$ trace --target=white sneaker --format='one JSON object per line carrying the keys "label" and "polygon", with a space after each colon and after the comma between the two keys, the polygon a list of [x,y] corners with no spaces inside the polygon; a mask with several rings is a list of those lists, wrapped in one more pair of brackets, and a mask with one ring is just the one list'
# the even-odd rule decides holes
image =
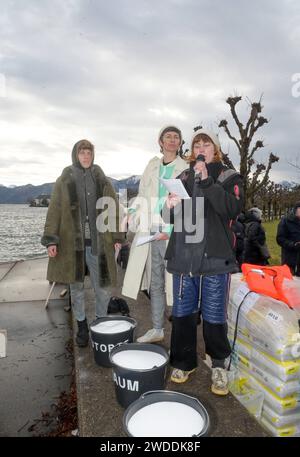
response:
{"label": "white sneaker", "polygon": [[222,368],[216,367],[217,368],[212,368],[212,379],[211,377],[212,383],[211,390],[214,394],[223,396],[228,394],[229,393],[228,384],[228,379],[227,372],[226,370]]}
{"label": "white sneaker", "polygon": [[172,372],[170,380],[173,382],[178,383],[182,383],[186,382],[189,378],[190,374],[191,374],[197,369],[195,368],[189,371],[185,371],[180,369],[174,368]]}
{"label": "white sneaker", "polygon": [[155,329],[153,328],[148,331],[142,336],[138,338],[137,337],[137,342],[140,343],[152,343],[162,341],[164,338],[164,330],[162,329]]}

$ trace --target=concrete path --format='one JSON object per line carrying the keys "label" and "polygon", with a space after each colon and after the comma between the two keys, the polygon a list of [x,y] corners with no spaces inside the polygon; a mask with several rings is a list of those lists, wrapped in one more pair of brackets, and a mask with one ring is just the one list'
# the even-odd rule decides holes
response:
{"label": "concrete path", "polygon": [[[49,283],[45,280],[47,262],[40,260],[36,261],[23,262],[10,272],[0,283],[0,327],[7,330],[7,357],[0,359],[0,437],[19,437],[30,436],[49,432],[56,423],[51,423],[49,427],[43,426],[42,413],[49,412],[62,391],[69,390],[72,361],[69,354],[66,350],[66,343],[71,338],[70,314],[64,311],[67,300],[58,300],[59,289],[55,291],[46,312],[44,308],[45,299],[49,290]],[[3,277],[6,270],[2,264],[0,269]],[[22,291],[24,286],[24,301]],[[31,426],[32,432],[28,430]],[[18,297],[17,301],[12,300]],[[31,301],[27,300],[32,297]]]}

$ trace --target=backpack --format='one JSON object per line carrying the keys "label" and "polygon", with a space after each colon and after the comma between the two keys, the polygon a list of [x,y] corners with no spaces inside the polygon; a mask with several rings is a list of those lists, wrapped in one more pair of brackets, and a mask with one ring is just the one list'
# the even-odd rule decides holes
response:
{"label": "backpack", "polygon": [[120,313],[124,316],[129,316],[130,311],[127,303],[124,299],[113,296],[109,301],[107,313],[110,314]]}

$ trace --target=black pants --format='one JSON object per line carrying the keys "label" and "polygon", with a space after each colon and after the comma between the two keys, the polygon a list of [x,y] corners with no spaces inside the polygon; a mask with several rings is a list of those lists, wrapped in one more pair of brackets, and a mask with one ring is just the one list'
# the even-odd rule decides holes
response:
{"label": "black pants", "polygon": [[[188,372],[197,366],[197,324],[198,312],[182,317],[177,317],[173,316],[172,321],[171,347],[170,358],[170,363],[173,367],[181,369]],[[230,355],[231,349],[227,335],[227,324],[212,324],[204,320],[203,323],[203,334],[206,352],[212,359],[216,360],[215,366],[222,366],[222,361]]]}

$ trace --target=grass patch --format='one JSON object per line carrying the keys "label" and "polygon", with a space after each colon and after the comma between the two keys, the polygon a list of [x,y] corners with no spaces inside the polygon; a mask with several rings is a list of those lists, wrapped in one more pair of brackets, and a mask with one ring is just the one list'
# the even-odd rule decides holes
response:
{"label": "grass patch", "polygon": [[265,227],[267,243],[269,250],[271,254],[271,259],[269,259],[270,264],[273,265],[280,265],[281,263],[281,249],[279,245],[277,244],[276,240],[277,228],[280,220],[273,220],[275,221],[265,222],[263,224],[264,229]]}

